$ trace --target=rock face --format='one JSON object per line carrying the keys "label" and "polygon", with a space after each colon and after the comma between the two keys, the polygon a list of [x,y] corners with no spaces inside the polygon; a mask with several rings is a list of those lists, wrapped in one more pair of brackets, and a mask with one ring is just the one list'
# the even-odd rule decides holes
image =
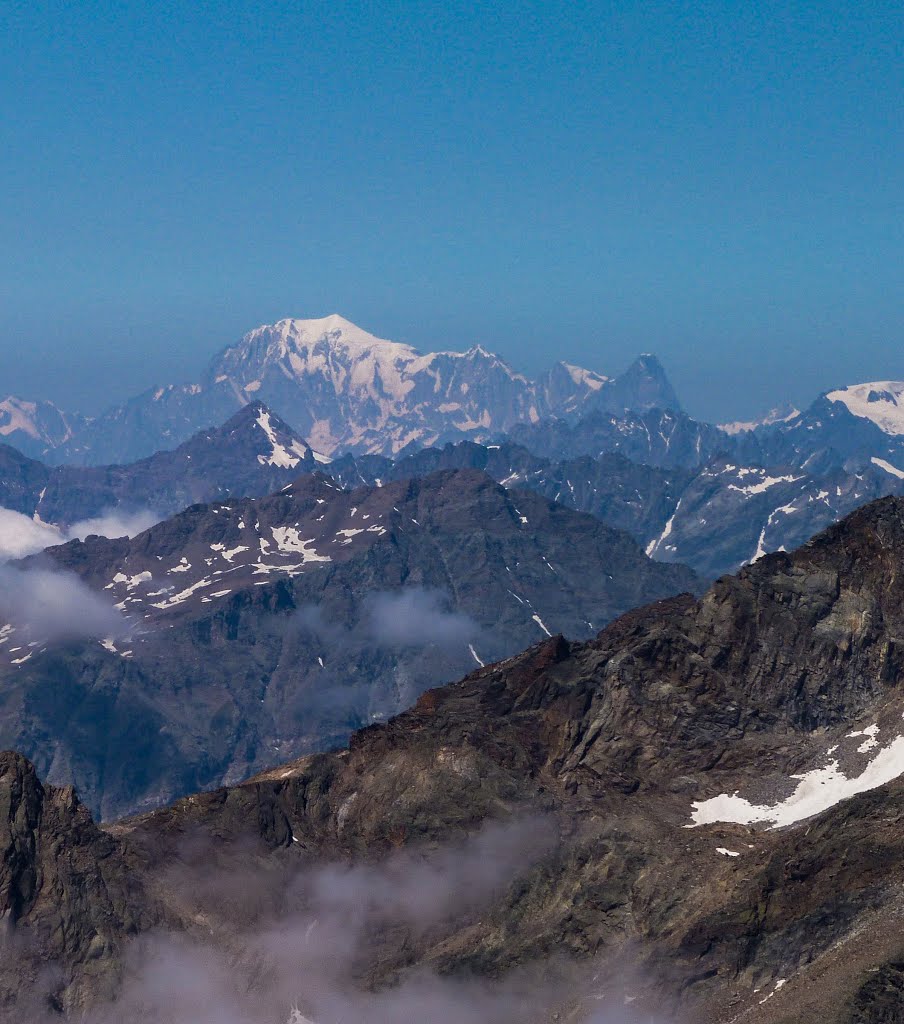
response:
{"label": "rock face", "polygon": [[[5,1020],[76,1010],[87,1002],[112,996],[120,979],[121,953],[127,938],[162,923],[161,910],[147,890],[122,843],[96,827],[71,786],[58,789],[42,786],[31,763],[11,752],[0,752],[0,921],[5,929],[0,937],[0,1016]],[[48,965],[61,965],[63,975],[49,976]]]}
{"label": "rock face", "polygon": [[822,472],[842,469],[853,471],[880,461],[898,468],[904,465],[904,382],[882,381],[846,386],[823,394],[805,411],[773,424],[763,424],[749,435],[759,446],[766,460]]}
{"label": "rock face", "polygon": [[162,519],[194,504],[235,495],[263,496],[289,483],[304,471],[312,471],[328,462],[263,405],[257,402],[248,404],[222,426],[199,433],[173,451],[161,452],[133,464],[101,467],[49,466],[27,458],[9,446],[0,445],[0,506],[63,527],[102,516],[113,511],[151,510]]}
{"label": "rock face", "polygon": [[824,528],[868,502],[884,496],[904,494],[904,479],[874,463],[857,469],[816,472],[787,465],[770,468],[716,458],[706,465],[683,489],[662,529],[643,545],[648,554],[661,561],[675,560],[693,566],[703,577],[714,578],[773,551],[793,549]]}
{"label": "rock face", "polygon": [[314,320],[285,319],[256,329],[218,355],[198,384],[157,388],[112,409],[65,440],[48,447],[48,460],[92,464],[130,461],[176,445],[210,424],[221,423],[247,402],[261,400],[327,456],[343,451],[392,455],[413,444],[420,446],[467,438],[487,439],[521,421],[534,421],[553,415],[574,418],[596,409],[622,414],[625,409],[678,408],[677,399],[659,363],[651,356],[641,357],[621,378],[611,378],[561,362],[534,382],[514,370],[498,357],[476,345],[465,352],[420,353],[410,346],[378,338],[337,315]]}
{"label": "rock face", "polygon": [[649,408],[636,411],[593,411],[576,420],[550,418],[534,424],[523,422],[512,427],[506,434],[511,440],[538,455],[558,461],[586,456],[595,457],[616,451],[634,462],[657,467],[696,469],[718,455],[733,454],[742,448],[758,452],[757,442],[746,436],[739,438],[709,424],[696,421],[675,408]]}
{"label": "rock face", "polygon": [[[559,1019],[582,1021],[604,995],[644,1020],[756,1021],[765,1024],[848,1024],[894,1020],[899,1009],[904,816],[904,693],[904,582],[904,501],[884,498],[849,517],[792,554],[777,553],[714,585],[701,599],[678,597],[630,612],[587,643],[550,637],[519,656],[478,670],[459,683],[426,692],[409,712],[354,734],[347,750],[315,755],[263,774],[236,788],[200,795],[109,830],[111,872],[130,862],[141,886],[179,860],[185,837],[211,836],[208,877],[229,847],[257,876],[268,864],[300,869],[322,860],[373,865],[407,850],[422,857],[488,825],[545,815],[557,840],[511,870],[510,883],[488,893],[480,913],[449,908],[426,929],[382,919],[365,932],[355,960],[359,985],[399,984],[425,966],[443,976],[472,972],[499,979],[519,963],[540,974],[551,961],[588,965],[595,980],[575,981]],[[78,845],[82,834],[69,817],[41,835],[27,824],[0,868],[0,894],[29,889],[30,865]],[[233,910],[220,904],[203,910],[208,942],[228,944]],[[170,927],[190,928],[181,897],[158,887]],[[65,984],[86,986],[85,962],[73,959]],[[23,928],[43,904],[17,896]]]}
{"label": "rock face", "polygon": [[189,509],[130,540],[93,537],[52,549],[21,566],[27,572],[48,564],[69,572],[122,611],[120,627],[92,640],[55,640],[15,618],[0,624],[0,743],[24,751],[52,781],[74,780],[88,805],[106,818],[165,801],[195,789],[240,779],[279,760],[344,742],[352,729],[403,709],[426,687],[510,654],[551,633],[588,638],[619,614],[645,601],[697,587],[689,569],[652,562],[628,535],[526,491],[507,491],[481,472],[463,469],[346,493],[325,476],[309,475],[268,499],[234,499]]}

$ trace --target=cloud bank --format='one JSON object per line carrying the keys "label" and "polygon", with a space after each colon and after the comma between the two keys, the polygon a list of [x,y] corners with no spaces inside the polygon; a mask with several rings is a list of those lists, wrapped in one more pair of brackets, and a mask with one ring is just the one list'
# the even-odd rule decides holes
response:
{"label": "cloud bank", "polygon": [[34,521],[29,517],[9,509],[0,507],[0,562],[21,558],[40,551],[51,545],[63,543],[65,538],[62,532],[54,526]]}
{"label": "cloud bank", "polygon": [[372,646],[389,649],[438,647],[445,649],[463,646],[479,637],[481,628],[470,616],[450,608],[450,598],[441,591],[419,587],[409,587],[396,591],[384,591],[368,594],[363,601],[360,620],[357,626],[348,627],[333,619],[318,605],[309,605],[299,609],[293,621],[303,631],[328,642],[356,638]]}

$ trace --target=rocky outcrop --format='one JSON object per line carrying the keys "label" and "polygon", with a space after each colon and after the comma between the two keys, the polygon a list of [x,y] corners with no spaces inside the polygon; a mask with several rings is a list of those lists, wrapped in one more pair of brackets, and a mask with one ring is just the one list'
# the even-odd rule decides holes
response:
{"label": "rocky outcrop", "polygon": [[71,787],[55,788],[42,786],[32,765],[18,754],[0,751],[0,918],[4,955],[0,960],[0,1015],[28,1012],[74,1012],[87,1003],[113,995],[121,975],[121,954],[127,939],[161,922],[161,911],[121,842],[96,827]]}

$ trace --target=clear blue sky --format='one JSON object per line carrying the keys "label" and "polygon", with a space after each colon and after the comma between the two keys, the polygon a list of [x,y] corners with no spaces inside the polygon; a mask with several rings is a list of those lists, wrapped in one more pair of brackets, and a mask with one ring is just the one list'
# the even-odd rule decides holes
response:
{"label": "clear blue sky", "polygon": [[0,389],[90,410],[160,381],[192,378],[214,352],[262,321],[340,312],[376,333],[427,348],[485,344],[528,372],[563,357],[610,373],[644,349],[658,352],[691,413],[716,419],[755,412],[784,397],[804,401],[823,388],[845,380],[904,376],[904,32],[898,3],[680,3],[230,3],[7,2],[0,5],[0,367]]}

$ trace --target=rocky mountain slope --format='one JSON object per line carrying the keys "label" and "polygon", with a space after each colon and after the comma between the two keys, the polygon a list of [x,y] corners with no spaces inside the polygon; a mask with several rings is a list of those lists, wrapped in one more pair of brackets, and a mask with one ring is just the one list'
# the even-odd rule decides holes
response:
{"label": "rocky mountain slope", "polygon": [[[425,687],[519,651],[534,640],[556,633],[585,638],[634,605],[697,586],[689,569],[652,562],[628,535],[527,491],[507,491],[481,472],[461,470],[347,492],[320,475],[307,475],[274,496],[195,506],[130,540],[93,537],[51,549],[10,571],[41,574],[48,568],[73,574],[89,589],[83,596],[61,577],[36,576],[37,606],[21,612],[15,600],[0,604],[0,744],[24,751],[52,781],[74,781],[90,807],[107,818],[137,807],[154,805],[191,790],[240,779],[268,764],[343,741],[352,729],[407,707]],[[93,639],[73,637],[83,606],[96,614],[84,628]],[[121,621],[92,607],[99,594],[123,616]],[[10,590],[32,593],[28,578],[7,580]],[[42,601],[55,613],[52,631]]]}
{"label": "rocky mountain slope", "polygon": [[130,461],[179,444],[198,431],[227,419],[248,402],[261,400],[327,456],[339,452],[394,454],[412,444],[420,446],[465,438],[487,439],[521,421],[533,422],[554,415],[572,419],[596,409],[620,414],[627,409],[678,408],[678,401],[659,363],[651,356],[642,356],[623,376],[612,378],[562,362],[532,381],[477,345],[466,351],[422,354],[408,345],[377,338],[338,315],[312,320],[288,319],[256,328],[216,358],[198,383],[158,387],[117,406],[61,440],[49,439],[45,456],[49,461],[100,464]]}
{"label": "rocky mountain slope", "polygon": [[536,456],[523,447],[509,442],[493,445],[462,442],[438,448],[428,448],[394,461],[378,456],[342,457],[331,464],[326,471],[345,488],[413,478],[444,469],[479,469],[506,487],[526,488],[575,510],[591,513],[609,525],[627,531],[644,546],[659,535],[694,475],[691,471],[666,470],[635,463],[616,453],[606,453],[596,458],[586,456],[560,461]]}
{"label": "rocky mountain slope", "polygon": [[115,511],[151,510],[162,519],[194,504],[231,496],[262,496],[278,490],[305,472],[321,467],[330,461],[312,449],[279,418],[259,402],[247,404],[221,427],[203,431],[172,451],[165,451],[131,464],[99,467],[49,466],[28,458],[10,446],[0,444],[0,506],[62,528]]}
{"label": "rocky mountain slope", "polygon": [[765,459],[817,471],[826,472],[842,468],[852,472],[873,465],[887,465],[891,472],[904,472],[904,421],[904,382],[881,381],[846,386],[824,393],[805,411],[773,425],[763,425],[752,433]]}
{"label": "rocky mountain slope", "polygon": [[[631,612],[585,643],[551,637],[517,657],[476,670],[462,682],[426,692],[411,711],[354,734],[348,749],[306,757],[231,789],[202,795],[100,832],[69,792],[40,786],[32,766],[14,754],[0,758],[0,901],[24,956],[0,969],[8,1008],[36,988],[72,1010],[124,983],[124,1004],[150,992],[126,954],[131,936],[161,925],[186,937],[173,953],[201,978],[253,994],[266,1021],[293,992],[306,1017],[321,1024],[380,1017],[394,994],[429,1001],[473,975],[494,981],[490,988],[452,988],[458,1007],[480,1008],[488,990],[509,993],[495,1013],[466,1019],[504,1021],[707,1021],[713,1024],[883,1024],[900,1012],[904,739],[900,682],[904,671],[904,500],[888,498],[865,507],[792,554],[777,553],[714,585],[700,600],[681,596]],[[331,930],[355,906],[361,916],[354,936]],[[369,1013],[348,1014],[353,991],[367,993]],[[525,976],[537,985],[526,1008],[515,1003]],[[498,876],[477,867],[503,864]]]}
{"label": "rocky mountain slope", "polygon": [[[470,441],[424,449],[394,460],[381,456],[344,456],[330,464],[261,402],[242,407],[223,427],[202,432],[172,452],[164,452],[130,465],[106,467],[46,466],[0,445],[0,505],[65,529],[76,523],[78,535],[105,529],[96,517],[151,511],[159,519],[191,504],[231,496],[263,496],[294,480],[301,473],[323,469],[346,488],[420,476],[439,469],[479,468],[507,487],[523,487],[629,532],[656,560],[688,564],[704,577],[715,578],[771,551],[792,548],[862,504],[885,495],[904,493],[904,475],[892,464],[875,456],[847,470],[829,460],[810,459],[809,468],[790,463],[770,466],[743,460],[745,446],[761,456],[757,443],[713,434],[699,455],[727,444],[735,449],[732,457],[712,456],[701,467],[663,466],[630,461],[621,451],[667,464],[666,452],[683,452],[704,427],[681,415],[651,413],[614,418],[588,417],[570,427],[562,421],[541,426],[533,437],[592,438],[593,443],[575,445],[596,452],[565,458],[542,457],[509,440],[484,446]],[[659,444],[620,444],[627,437],[639,437],[629,427],[633,422],[644,439],[659,438]],[[598,433],[592,424],[623,427]],[[549,450],[572,450],[565,442]]]}

